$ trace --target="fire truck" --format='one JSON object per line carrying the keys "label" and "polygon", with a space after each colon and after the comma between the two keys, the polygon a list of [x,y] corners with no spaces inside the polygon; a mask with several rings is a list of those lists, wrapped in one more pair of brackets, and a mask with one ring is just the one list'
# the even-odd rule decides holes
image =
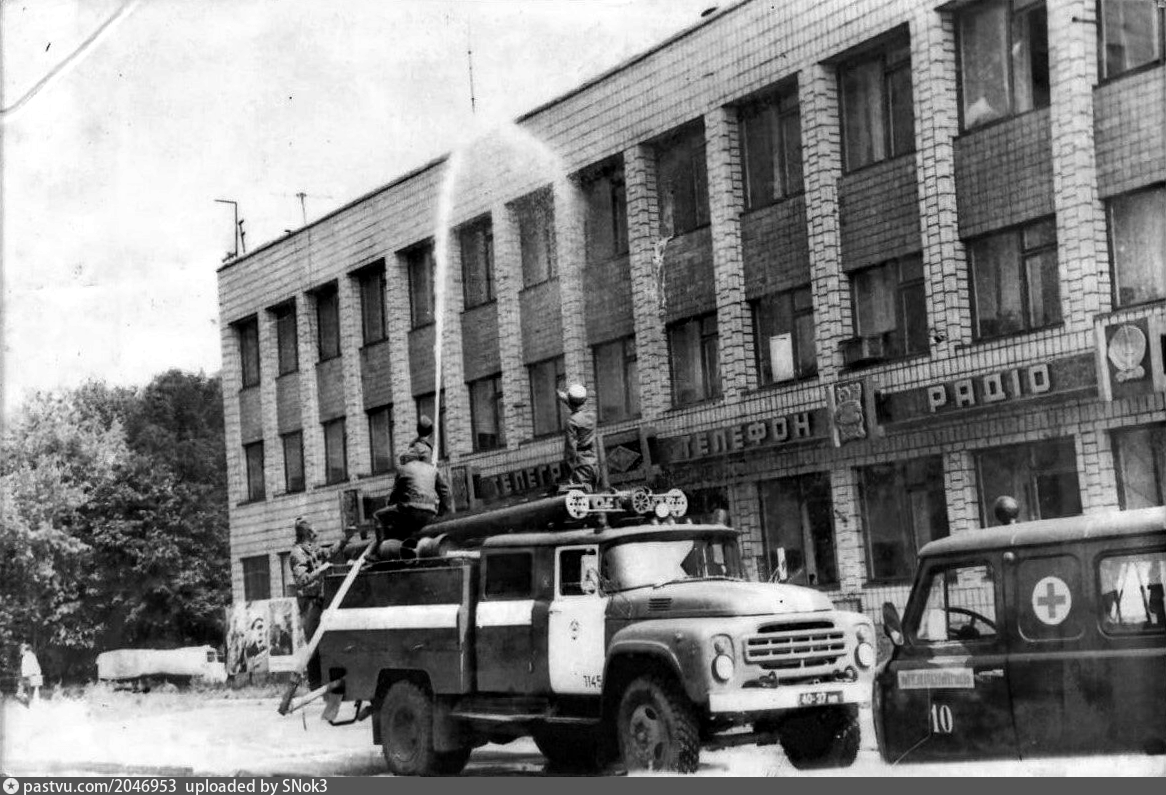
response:
{"label": "fire truck", "polygon": [[676,489],[666,492],[565,493],[519,505],[432,523],[421,538],[382,541],[377,555],[350,578],[339,568],[326,580],[326,596],[332,603],[323,618],[318,650],[324,680],[343,701],[356,701],[357,716],[372,715],[372,734],[392,773],[414,775],[452,775],[463,769],[474,747],[530,735],[553,767],[579,769],[620,762],[629,770],[696,771],[702,745],[780,742],[789,761],[798,767],[851,765],[859,745],[858,708],[870,703],[876,654],[873,624],[863,614],[836,610],[826,595],[810,588],[745,580],[736,531],[723,524],[694,523],[685,517],[687,498]]}

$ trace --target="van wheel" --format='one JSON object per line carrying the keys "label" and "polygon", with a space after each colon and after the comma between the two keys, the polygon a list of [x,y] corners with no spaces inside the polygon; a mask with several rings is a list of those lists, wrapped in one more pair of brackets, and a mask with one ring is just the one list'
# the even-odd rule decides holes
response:
{"label": "van wheel", "polygon": [[599,736],[595,730],[546,725],[533,730],[533,739],[540,752],[547,760],[551,768],[557,771],[566,771],[591,772],[601,767],[599,755]]}
{"label": "van wheel", "polygon": [[700,752],[699,725],[695,709],[684,694],[671,680],[658,675],[646,675],[634,679],[625,690],[621,698],[617,714],[617,734],[621,755],[628,770],[649,770],[691,773],[698,769]]}
{"label": "van wheel", "polygon": [[856,760],[860,739],[857,708],[853,706],[844,706],[803,710],[790,715],[781,723],[780,734],[781,744],[791,764],[798,769],[810,769],[826,767],[848,767]]}
{"label": "van wheel", "polygon": [[397,681],[389,690],[380,709],[380,724],[383,754],[390,771],[398,775],[419,775],[423,776],[439,774],[439,755],[433,747],[433,706],[430,698],[420,687],[409,681]]}

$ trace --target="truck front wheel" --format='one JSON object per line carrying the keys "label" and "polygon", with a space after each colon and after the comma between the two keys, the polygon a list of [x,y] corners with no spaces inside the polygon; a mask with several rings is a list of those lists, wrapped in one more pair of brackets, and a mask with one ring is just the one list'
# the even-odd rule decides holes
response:
{"label": "truck front wheel", "polygon": [[391,687],[386,695],[380,711],[380,723],[383,755],[391,772],[398,775],[433,775],[443,773],[440,756],[435,750],[433,743],[433,704],[428,694],[414,683],[407,681],[398,681]]}
{"label": "truck front wheel", "polygon": [[698,769],[700,748],[699,724],[694,707],[670,679],[657,675],[646,675],[634,679],[625,690],[620,700],[617,716],[617,734],[621,755],[628,770],[649,770],[691,773]]}
{"label": "truck front wheel", "polygon": [[793,713],[782,721],[779,733],[782,746],[791,764],[799,770],[826,767],[848,767],[856,760],[860,737],[857,708],[852,706],[807,709]]}

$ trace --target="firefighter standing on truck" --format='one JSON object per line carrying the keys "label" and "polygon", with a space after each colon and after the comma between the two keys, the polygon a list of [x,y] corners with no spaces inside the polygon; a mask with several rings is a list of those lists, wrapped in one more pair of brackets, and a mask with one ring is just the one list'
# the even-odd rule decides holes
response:
{"label": "firefighter standing on truck", "polygon": [[[290,552],[289,560],[295,588],[301,624],[306,642],[310,643],[319,625],[324,605],[323,590],[323,577],[331,567],[332,558],[343,553],[343,549],[355,528],[346,528],[344,539],[324,550],[317,545],[317,535],[309,520],[299,516],[295,523],[296,543]],[[309,684],[313,690],[321,684],[318,655],[314,655],[307,665]]]}
{"label": "firefighter standing on truck", "polygon": [[593,412],[585,408],[587,397],[587,389],[580,384],[572,384],[565,392],[561,391],[557,393],[560,400],[567,405],[571,413],[565,430],[564,441],[565,458],[569,471],[568,486],[580,486],[591,492],[598,490],[599,474],[598,459],[596,451],[596,418]]}

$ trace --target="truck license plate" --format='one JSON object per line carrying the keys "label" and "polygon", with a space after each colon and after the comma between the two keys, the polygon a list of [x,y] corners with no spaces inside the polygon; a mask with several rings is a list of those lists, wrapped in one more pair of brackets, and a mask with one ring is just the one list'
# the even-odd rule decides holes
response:
{"label": "truck license plate", "polygon": [[809,692],[799,694],[798,702],[799,706],[818,706],[838,704],[842,703],[842,691],[827,691],[825,692]]}

